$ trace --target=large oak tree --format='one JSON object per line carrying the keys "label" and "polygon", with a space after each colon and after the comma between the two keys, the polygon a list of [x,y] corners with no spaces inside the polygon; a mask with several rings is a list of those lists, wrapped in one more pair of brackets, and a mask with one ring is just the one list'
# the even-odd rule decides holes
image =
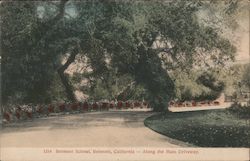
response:
{"label": "large oak tree", "polygon": [[[111,74],[117,77],[126,74],[130,75],[134,83],[142,86],[147,92],[147,99],[155,110],[161,110],[165,108],[167,103],[174,95],[175,89],[173,81],[169,76],[169,72],[175,68],[179,68],[185,70],[199,65],[200,61],[199,57],[209,57],[211,61],[209,65],[216,64],[223,64],[225,61],[234,59],[235,48],[228,39],[223,38],[211,27],[200,24],[197,17],[197,12],[201,6],[208,4],[197,1],[101,1],[88,1],[84,2],[74,1],[46,2],[27,2],[7,1],[1,3],[1,25],[2,75],[3,101],[7,102],[15,95],[19,93],[23,102],[50,102],[51,100],[47,90],[51,83],[54,75],[58,74],[65,89],[69,101],[76,101],[71,83],[65,73],[65,71],[68,67],[74,61],[77,54],[86,56],[93,71],[91,77],[94,78],[101,78],[104,82],[108,80]],[[61,59],[67,57],[66,61],[63,65]]]}

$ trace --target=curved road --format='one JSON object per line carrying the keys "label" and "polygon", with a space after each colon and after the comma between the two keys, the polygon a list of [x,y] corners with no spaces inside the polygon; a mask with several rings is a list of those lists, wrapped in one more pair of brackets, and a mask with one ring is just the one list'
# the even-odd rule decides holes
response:
{"label": "curved road", "polygon": [[143,147],[174,147],[185,146],[185,144],[176,140],[171,139],[155,132],[144,126],[143,122],[145,118],[153,114],[152,112],[138,111],[114,111],[112,112],[98,112],[86,113],[63,115],[37,119],[9,125],[1,130],[1,146],[4,147],[91,147]]}

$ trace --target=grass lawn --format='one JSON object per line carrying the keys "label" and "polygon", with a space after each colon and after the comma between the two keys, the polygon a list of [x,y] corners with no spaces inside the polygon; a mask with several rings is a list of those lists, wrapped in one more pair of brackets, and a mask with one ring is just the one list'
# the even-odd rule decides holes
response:
{"label": "grass lawn", "polygon": [[205,147],[250,147],[250,124],[249,115],[244,114],[244,117],[235,111],[222,109],[224,110],[203,111],[187,112],[177,113],[157,114],[150,117],[145,120],[145,125],[151,129],[157,132],[167,136],[171,138],[186,142],[192,144],[196,146]]}

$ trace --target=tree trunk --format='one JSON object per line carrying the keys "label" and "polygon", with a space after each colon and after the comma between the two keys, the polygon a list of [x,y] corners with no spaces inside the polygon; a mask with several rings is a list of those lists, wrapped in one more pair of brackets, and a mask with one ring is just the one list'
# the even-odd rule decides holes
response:
{"label": "tree trunk", "polygon": [[[75,48],[72,52],[66,63],[61,66],[61,67],[57,69],[57,71],[60,77],[62,83],[65,88],[65,91],[67,95],[67,97],[70,101],[75,102],[77,101],[74,93],[73,86],[70,84],[68,79],[64,72],[73,61],[74,63],[75,57],[78,53],[78,47],[75,47]],[[58,13],[51,19],[41,24],[40,31],[41,31],[40,35],[41,37],[39,38],[40,40],[46,37],[47,33],[49,33],[48,30],[53,28],[64,16],[66,3],[69,1],[67,0],[61,0],[58,6]]]}
{"label": "tree trunk", "polygon": [[68,67],[69,65],[75,61],[75,58],[79,51],[79,47],[78,45],[72,50],[71,54],[68,59],[61,67],[57,69],[57,71],[59,75],[63,85],[64,85],[66,94],[67,94],[67,98],[71,101],[74,102],[78,101],[77,100],[74,93],[73,87],[69,82],[68,78],[67,77],[64,73],[64,72]]}
{"label": "tree trunk", "polygon": [[147,93],[148,97],[147,100],[154,111],[163,111],[167,109],[168,103],[170,101],[174,94],[174,83],[169,75],[166,71],[162,66],[161,60],[157,54],[152,50],[147,49],[143,46],[141,46],[138,51],[140,55],[139,61],[138,62],[135,66],[135,79],[138,84],[143,84],[144,86],[147,90],[148,94]]}
{"label": "tree trunk", "polygon": [[70,101],[74,102],[78,101],[77,100],[74,93],[72,85],[70,84],[68,79],[66,75],[65,75],[63,70],[59,70],[57,71],[60,77],[62,83],[65,88],[65,91],[67,95],[67,97]]}

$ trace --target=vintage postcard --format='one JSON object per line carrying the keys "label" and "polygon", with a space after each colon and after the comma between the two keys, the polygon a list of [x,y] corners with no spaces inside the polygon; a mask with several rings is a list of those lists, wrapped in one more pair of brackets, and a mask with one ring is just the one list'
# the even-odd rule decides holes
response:
{"label": "vintage postcard", "polygon": [[190,161],[248,161],[250,157],[250,67],[249,39],[250,1],[246,0],[87,0],[29,1],[1,0],[0,5],[0,18],[1,108],[1,138],[0,161]]}

